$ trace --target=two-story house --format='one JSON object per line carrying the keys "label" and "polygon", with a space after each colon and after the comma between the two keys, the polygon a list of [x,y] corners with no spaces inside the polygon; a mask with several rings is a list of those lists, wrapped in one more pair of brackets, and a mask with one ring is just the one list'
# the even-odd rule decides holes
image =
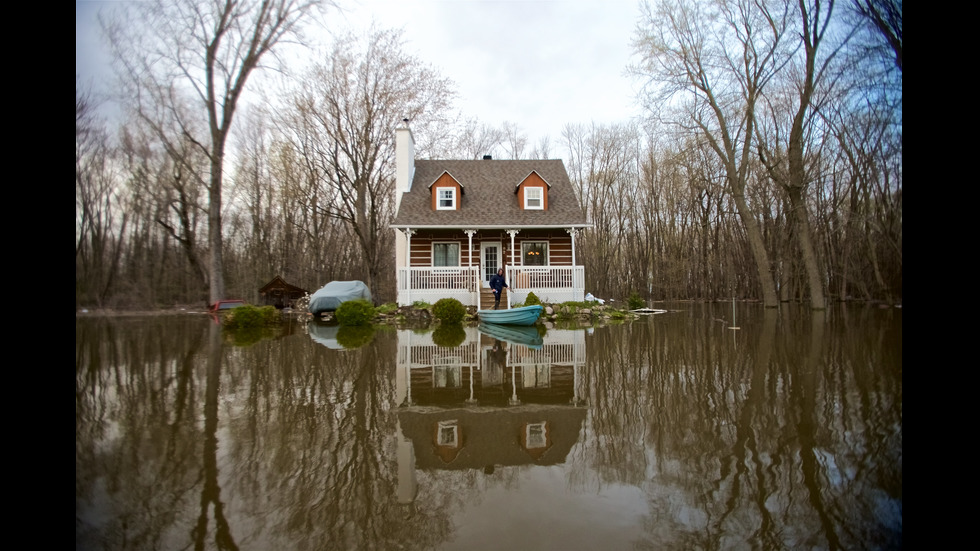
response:
{"label": "two-story house", "polygon": [[524,302],[529,292],[533,292],[544,302],[580,301],[584,299],[585,276],[583,266],[576,264],[575,239],[581,230],[590,226],[577,200],[563,162],[559,160],[495,160],[487,156],[480,160],[415,160],[413,132],[405,125],[396,129],[396,214],[391,225],[396,231],[397,301],[399,305],[409,305],[416,301],[433,302],[441,298],[454,297],[464,304],[485,308],[491,294],[483,292],[491,276],[502,266],[508,283],[507,305]]}

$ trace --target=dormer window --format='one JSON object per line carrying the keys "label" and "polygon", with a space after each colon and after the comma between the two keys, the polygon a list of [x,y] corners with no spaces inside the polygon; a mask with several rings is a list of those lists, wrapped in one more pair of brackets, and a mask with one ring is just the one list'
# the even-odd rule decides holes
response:
{"label": "dormer window", "polygon": [[519,205],[521,205],[523,210],[546,210],[549,208],[548,203],[548,191],[551,185],[545,180],[534,170],[529,174],[516,185],[515,192],[518,196]]}
{"label": "dormer window", "polygon": [[544,191],[542,187],[526,187],[524,191],[524,209],[529,210],[543,210],[544,206]]}
{"label": "dormer window", "polygon": [[448,187],[441,187],[436,188],[437,200],[437,210],[456,210],[456,188]]}

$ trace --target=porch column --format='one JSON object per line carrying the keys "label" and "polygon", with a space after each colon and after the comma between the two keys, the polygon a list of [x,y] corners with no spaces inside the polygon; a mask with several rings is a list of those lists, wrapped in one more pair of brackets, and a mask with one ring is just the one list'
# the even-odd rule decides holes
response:
{"label": "porch column", "polygon": [[[515,247],[515,236],[521,230],[517,229],[509,229],[505,231],[510,235],[511,241],[510,252],[511,250],[511,266],[508,268],[507,279],[510,283],[512,290],[514,283],[514,271],[513,267],[515,263],[514,258],[516,254]],[[511,301],[512,293],[508,291],[507,298],[507,308],[511,308]],[[524,264],[521,258],[520,265]]]}
{"label": "porch column", "polygon": [[511,241],[511,245],[510,249],[512,257],[511,260],[511,265],[515,265],[514,258],[515,253],[516,255],[515,248],[515,236],[521,230],[515,229],[509,229],[505,231],[510,235]]}
{"label": "porch column", "polygon": [[406,256],[405,260],[406,276],[406,299],[409,305],[412,301],[411,296],[412,285],[411,276],[411,236],[417,231],[409,228],[405,228],[402,230],[406,238]]}
{"label": "porch column", "polygon": [[473,286],[474,301],[478,310],[480,307],[480,297],[479,295],[481,287],[479,280],[478,274],[474,274],[471,269],[472,265],[472,247],[473,237],[477,231],[471,229],[469,230],[464,230],[464,232],[468,237],[467,262],[467,267],[472,278],[471,283]]}
{"label": "porch column", "polygon": [[571,243],[572,259],[571,263],[573,267],[576,265],[575,252],[575,238],[579,230],[576,228],[566,228],[566,232],[571,236]]}
{"label": "porch column", "polygon": [[472,245],[473,237],[477,230],[464,230],[464,232],[468,237],[468,248],[467,263],[467,267],[471,267],[472,251]]}

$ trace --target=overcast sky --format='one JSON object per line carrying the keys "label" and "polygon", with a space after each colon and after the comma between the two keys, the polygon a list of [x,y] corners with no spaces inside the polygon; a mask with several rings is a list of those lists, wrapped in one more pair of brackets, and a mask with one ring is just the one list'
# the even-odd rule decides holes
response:
{"label": "overcast sky", "polygon": [[[353,28],[365,28],[373,20],[382,28],[404,28],[405,51],[414,54],[456,83],[459,96],[457,107],[467,116],[499,127],[505,120],[519,125],[530,138],[528,149],[543,135],[550,135],[553,149],[558,144],[562,127],[567,123],[622,123],[635,114],[634,83],[624,72],[631,59],[630,41],[639,13],[637,0],[362,0],[343,2],[349,10],[342,19]],[[102,80],[106,61],[96,23],[98,8],[114,3],[109,0],[76,0],[76,73],[84,79]]]}

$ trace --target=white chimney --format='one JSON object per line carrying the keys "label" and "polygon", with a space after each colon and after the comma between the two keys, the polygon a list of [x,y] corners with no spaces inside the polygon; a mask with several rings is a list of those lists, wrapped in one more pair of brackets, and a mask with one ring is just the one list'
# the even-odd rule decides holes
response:
{"label": "white chimney", "polygon": [[402,194],[410,191],[411,186],[414,175],[414,139],[411,131],[408,125],[408,119],[403,119],[403,124],[396,127],[396,180],[395,213],[397,214]]}

